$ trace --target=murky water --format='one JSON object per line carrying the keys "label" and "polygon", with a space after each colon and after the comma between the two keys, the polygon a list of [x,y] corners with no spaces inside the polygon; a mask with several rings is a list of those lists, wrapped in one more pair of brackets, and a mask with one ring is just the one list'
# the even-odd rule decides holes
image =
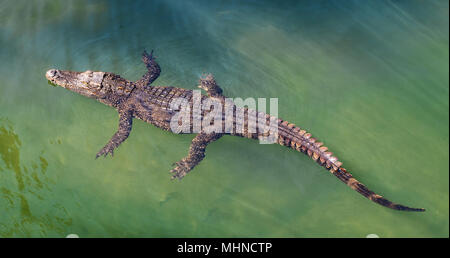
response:
{"label": "murky water", "polygon": [[[285,1],[281,4],[274,1],[7,1],[0,2],[0,237],[63,237],[71,233],[84,237],[339,237],[364,237],[370,233],[382,237],[448,237],[449,223],[449,34],[448,1]],[[95,155],[117,129],[117,115],[114,110],[94,101],[47,84],[44,74],[47,69],[96,70],[115,72],[129,79],[137,79],[146,71],[139,58],[143,48],[154,49],[163,71],[156,83],[194,89],[198,78],[203,72],[212,72],[228,97],[279,97],[279,116],[309,130],[332,150],[355,176],[370,188],[395,202],[428,209],[425,213],[401,213],[376,205],[357,194],[304,155],[275,145],[259,145],[256,141],[226,136],[208,147],[207,158],[181,182],[168,180],[171,164],[186,155],[192,136],[171,134],[137,120],[130,137],[116,152],[114,158],[95,160]]]}

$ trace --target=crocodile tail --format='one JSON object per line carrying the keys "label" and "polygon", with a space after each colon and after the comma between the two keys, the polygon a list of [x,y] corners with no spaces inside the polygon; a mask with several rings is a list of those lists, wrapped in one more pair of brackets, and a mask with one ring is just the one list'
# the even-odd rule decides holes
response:
{"label": "crocodile tail", "polygon": [[347,185],[365,197],[378,204],[392,209],[404,211],[412,211],[421,212],[426,210],[422,208],[413,208],[398,204],[396,204],[386,199],[370,190],[363,184],[354,178],[346,169],[341,167],[342,163],[328,151],[327,147],[323,146],[323,143],[318,141],[305,131],[286,121],[278,120],[278,144],[289,147],[306,154],[325,168]]}
{"label": "crocodile tail", "polygon": [[338,168],[333,174],[343,182],[356,191],[372,201],[386,207],[397,210],[406,211],[411,211],[422,212],[426,210],[422,208],[413,208],[405,206],[400,204],[396,204],[390,201],[368,189],[365,185],[361,183],[357,180],[348,172],[347,172],[345,168]]}

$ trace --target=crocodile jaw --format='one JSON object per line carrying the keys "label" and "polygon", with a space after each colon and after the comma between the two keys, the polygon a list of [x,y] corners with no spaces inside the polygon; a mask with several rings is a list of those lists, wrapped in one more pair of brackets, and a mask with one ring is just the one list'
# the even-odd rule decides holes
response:
{"label": "crocodile jaw", "polygon": [[55,69],[51,69],[46,72],[46,76],[47,80],[51,83],[62,87],[69,90],[90,98],[96,98],[101,96],[102,83],[105,73],[103,72],[94,72],[90,71],[82,72],[76,72],[59,70]]}

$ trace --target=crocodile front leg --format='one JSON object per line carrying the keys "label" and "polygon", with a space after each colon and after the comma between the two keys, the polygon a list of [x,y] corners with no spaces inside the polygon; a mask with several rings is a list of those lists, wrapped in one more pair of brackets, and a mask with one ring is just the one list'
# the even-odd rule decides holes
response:
{"label": "crocodile front leg", "polygon": [[106,157],[110,153],[112,157],[113,155],[114,149],[116,149],[121,143],[127,139],[131,131],[132,127],[133,110],[129,109],[125,109],[127,110],[119,110],[119,115],[120,117],[119,122],[119,126],[118,130],[104,147],[97,153],[96,158],[102,156]]}
{"label": "crocodile front leg", "polygon": [[217,140],[223,136],[223,134],[216,133],[212,133],[208,134],[202,132],[202,133],[197,134],[195,138],[193,139],[190,147],[188,156],[177,162],[174,165],[176,164],[176,167],[170,171],[173,175],[172,174],[172,179],[176,178],[181,179],[198,164],[202,161],[205,156],[205,151],[208,144]]}
{"label": "crocodile front leg", "polygon": [[143,76],[141,79],[135,82],[136,86],[140,88],[144,88],[148,86],[159,77],[161,71],[160,67],[153,57],[153,49],[149,55],[144,49],[144,51],[142,55],[142,60],[146,66],[148,71]]}

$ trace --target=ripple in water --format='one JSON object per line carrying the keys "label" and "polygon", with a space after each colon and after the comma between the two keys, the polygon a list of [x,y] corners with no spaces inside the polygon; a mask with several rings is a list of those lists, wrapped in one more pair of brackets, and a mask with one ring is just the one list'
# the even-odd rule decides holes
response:
{"label": "ripple in water", "polygon": [[[51,193],[51,188],[52,182],[46,175],[48,164],[47,160],[41,155],[34,160],[25,162],[21,161],[20,149],[22,145],[18,135],[14,130],[10,122],[4,119],[0,119],[0,182],[0,192],[1,196],[0,201],[0,207],[2,207],[2,214],[0,217],[0,237],[16,237],[51,236],[55,233],[59,235],[64,233],[65,229],[70,226],[72,222],[63,206],[48,199]],[[49,202],[52,205],[41,211]],[[33,207],[38,207],[39,211],[35,213]],[[28,166],[22,163],[32,164]]]}

